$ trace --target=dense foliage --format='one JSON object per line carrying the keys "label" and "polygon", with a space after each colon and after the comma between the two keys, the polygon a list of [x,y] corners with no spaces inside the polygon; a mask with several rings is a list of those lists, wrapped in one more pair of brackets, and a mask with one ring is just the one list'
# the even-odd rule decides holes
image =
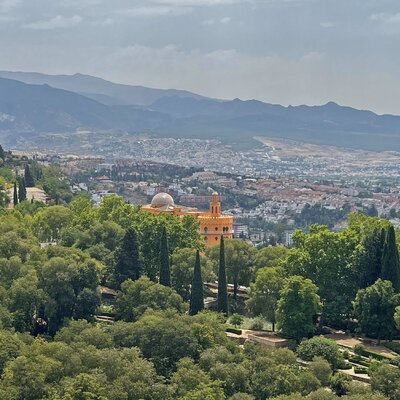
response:
{"label": "dense foliage", "polygon": [[[221,239],[221,246],[204,249],[197,223],[193,218],[151,214],[125,203],[121,197],[109,196],[95,209],[85,195],[72,198],[68,183],[57,167],[44,168],[31,162],[18,177],[3,170],[4,184],[12,191],[19,183],[41,185],[51,197],[49,205],[22,200],[12,209],[2,209],[0,215],[0,400],[127,400],[152,399],[263,400],[272,398],[287,399],[336,399],[338,394],[348,400],[399,398],[400,379],[396,363],[364,361],[370,369],[372,391],[349,381],[348,375],[336,371],[346,365],[335,341],[312,336],[326,325],[339,327],[381,339],[393,339],[400,329],[400,300],[398,290],[400,271],[396,230],[388,222],[362,215],[351,215],[347,229],[334,233],[324,226],[313,225],[308,232],[295,232],[293,249],[274,246],[256,250],[244,241]],[[266,349],[250,343],[240,346],[226,337],[226,329],[237,333],[248,316],[259,317],[259,330],[267,320],[278,333],[297,342],[296,353],[287,349]],[[309,363],[307,368],[299,366],[297,356]]]}

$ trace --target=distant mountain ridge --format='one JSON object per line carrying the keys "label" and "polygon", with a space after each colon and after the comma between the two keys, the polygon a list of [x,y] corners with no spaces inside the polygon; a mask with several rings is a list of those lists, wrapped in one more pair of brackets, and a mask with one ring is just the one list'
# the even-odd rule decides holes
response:
{"label": "distant mountain ridge", "polygon": [[[370,111],[359,110],[349,107],[344,107],[332,102],[319,106],[292,106],[286,107],[254,100],[243,101],[239,99],[224,101],[207,98],[186,91],[151,89],[135,86],[119,85],[97,78],[80,75],[74,75],[66,78],[68,85],[73,87],[75,91],[51,87],[53,77],[41,74],[7,73],[20,76],[27,80],[38,79],[43,84],[28,84],[15,79],[0,78],[0,139],[6,139],[11,142],[20,136],[34,137],[42,133],[74,132],[77,128],[86,128],[96,131],[120,131],[128,133],[147,133],[161,137],[217,138],[226,143],[243,149],[255,145],[254,136],[266,136],[296,140],[302,142],[370,150],[391,150],[400,151],[400,116],[390,115],[378,115]],[[57,85],[61,86],[60,76],[56,76]],[[47,77],[51,77],[48,82],[42,82]],[[146,93],[144,97],[137,93]],[[142,103],[154,100],[149,104]],[[138,99],[139,103],[133,103]]]}
{"label": "distant mountain ridge", "polygon": [[62,89],[80,94],[93,99],[107,105],[134,105],[149,106],[158,99],[167,96],[172,96],[194,98],[200,99],[205,97],[184,90],[168,89],[157,89],[140,86],[125,85],[111,82],[100,78],[78,73],[73,75],[50,75],[33,72],[22,72],[0,71],[0,77],[8,79],[14,79],[29,84],[47,84],[55,88]]}

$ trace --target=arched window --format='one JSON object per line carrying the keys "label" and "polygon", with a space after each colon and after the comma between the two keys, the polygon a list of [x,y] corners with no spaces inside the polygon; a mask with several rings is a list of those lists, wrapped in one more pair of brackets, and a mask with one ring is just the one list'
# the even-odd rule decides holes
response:
{"label": "arched window", "polygon": [[204,227],[204,233],[207,234],[208,232],[208,227]]}
{"label": "arched window", "polygon": [[218,231],[218,227],[215,227],[215,231]]}
{"label": "arched window", "polygon": [[218,237],[215,237],[215,240],[218,241]]}
{"label": "arched window", "polygon": [[208,239],[208,237],[204,237],[204,240],[207,241]]}

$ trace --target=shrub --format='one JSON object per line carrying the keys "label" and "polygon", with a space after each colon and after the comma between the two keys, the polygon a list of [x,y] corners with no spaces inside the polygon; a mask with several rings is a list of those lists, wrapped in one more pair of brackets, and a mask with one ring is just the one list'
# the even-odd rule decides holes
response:
{"label": "shrub", "polygon": [[235,313],[234,315],[233,313],[229,320],[231,324],[237,327],[241,326],[244,320],[243,316],[239,314]]}
{"label": "shrub", "polygon": [[348,391],[350,383],[353,379],[348,375],[342,372],[339,372],[337,373],[331,377],[330,384],[333,391],[339,396],[345,395]]}
{"label": "shrub", "polygon": [[251,324],[250,329],[257,330],[263,330],[264,326],[264,320],[260,317],[256,317],[258,318],[254,318]]}
{"label": "shrub", "polygon": [[390,359],[390,364],[391,364],[400,368],[400,356],[398,356],[396,357],[391,360]]}
{"label": "shrub", "polygon": [[361,344],[356,344],[354,347],[354,353],[360,356],[364,355],[363,354],[366,350],[365,346]]}
{"label": "shrub", "polygon": [[321,357],[315,357],[311,363],[309,364],[309,368],[310,370],[320,382],[322,386],[328,386],[329,384],[330,378],[332,374],[332,370],[330,365],[328,361]]}
{"label": "shrub", "polygon": [[343,365],[341,362],[340,365],[338,368],[342,370],[348,370],[352,368],[352,365],[351,364],[347,362],[343,362]]}
{"label": "shrub", "polygon": [[297,353],[300,358],[306,361],[310,361],[314,359],[314,357],[322,357],[329,362],[333,369],[337,369],[343,359],[343,357],[339,350],[337,343],[333,340],[325,338],[317,337],[307,340],[303,340],[297,349]]}

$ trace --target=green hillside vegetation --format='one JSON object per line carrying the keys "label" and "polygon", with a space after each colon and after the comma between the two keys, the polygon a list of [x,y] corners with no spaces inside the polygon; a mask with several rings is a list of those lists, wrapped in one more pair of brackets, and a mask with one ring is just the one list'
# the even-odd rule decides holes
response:
{"label": "green hillside vegetation", "polygon": [[[70,202],[60,195],[52,204],[35,207],[24,200],[13,209],[2,208],[0,215],[0,398],[7,400],[208,399],[298,399],[306,396],[311,399],[335,399],[340,394],[345,400],[399,398],[400,370],[382,357],[373,363],[365,357],[357,360],[370,369],[371,387],[359,386],[338,370],[347,366],[334,341],[313,336],[324,332],[324,326],[336,327],[384,340],[399,337],[398,244],[395,231],[388,221],[361,215],[350,215],[347,229],[333,233],[325,226],[313,225],[308,233],[296,231],[292,250],[269,246],[258,251],[241,240],[223,240],[223,246],[205,249],[198,231],[198,224],[193,218],[151,214],[127,204],[118,196],[107,196],[98,208],[94,208],[86,197],[78,196]],[[228,318],[238,327],[251,316],[276,325],[277,333],[293,339],[293,349],[266,349],[248,342],[243,348],[227,338]],[[51,187],[60,194],[65,183],[57,168],[40,169],[42,176],[37,174],[37,165],[29,162],[29,168],[36,185],[57,181],[62,183]],[[213,282],[222,275],[220,298],[201,285],[201,281]],[[219,302],[220,313],[208,309],[207,300],[212,297]],[[13,186],[14,176],[3,170],[4,180]],[[297,356],[310,363],[309,368],[299,367]],[[243,295],[242,285],[249,286],[249,299]],[[104,295],[104,289],[115,294],[115,300]],[[362,357],[346,355],[349,360]],[[235,288],[226,292],[227,284]]]}

